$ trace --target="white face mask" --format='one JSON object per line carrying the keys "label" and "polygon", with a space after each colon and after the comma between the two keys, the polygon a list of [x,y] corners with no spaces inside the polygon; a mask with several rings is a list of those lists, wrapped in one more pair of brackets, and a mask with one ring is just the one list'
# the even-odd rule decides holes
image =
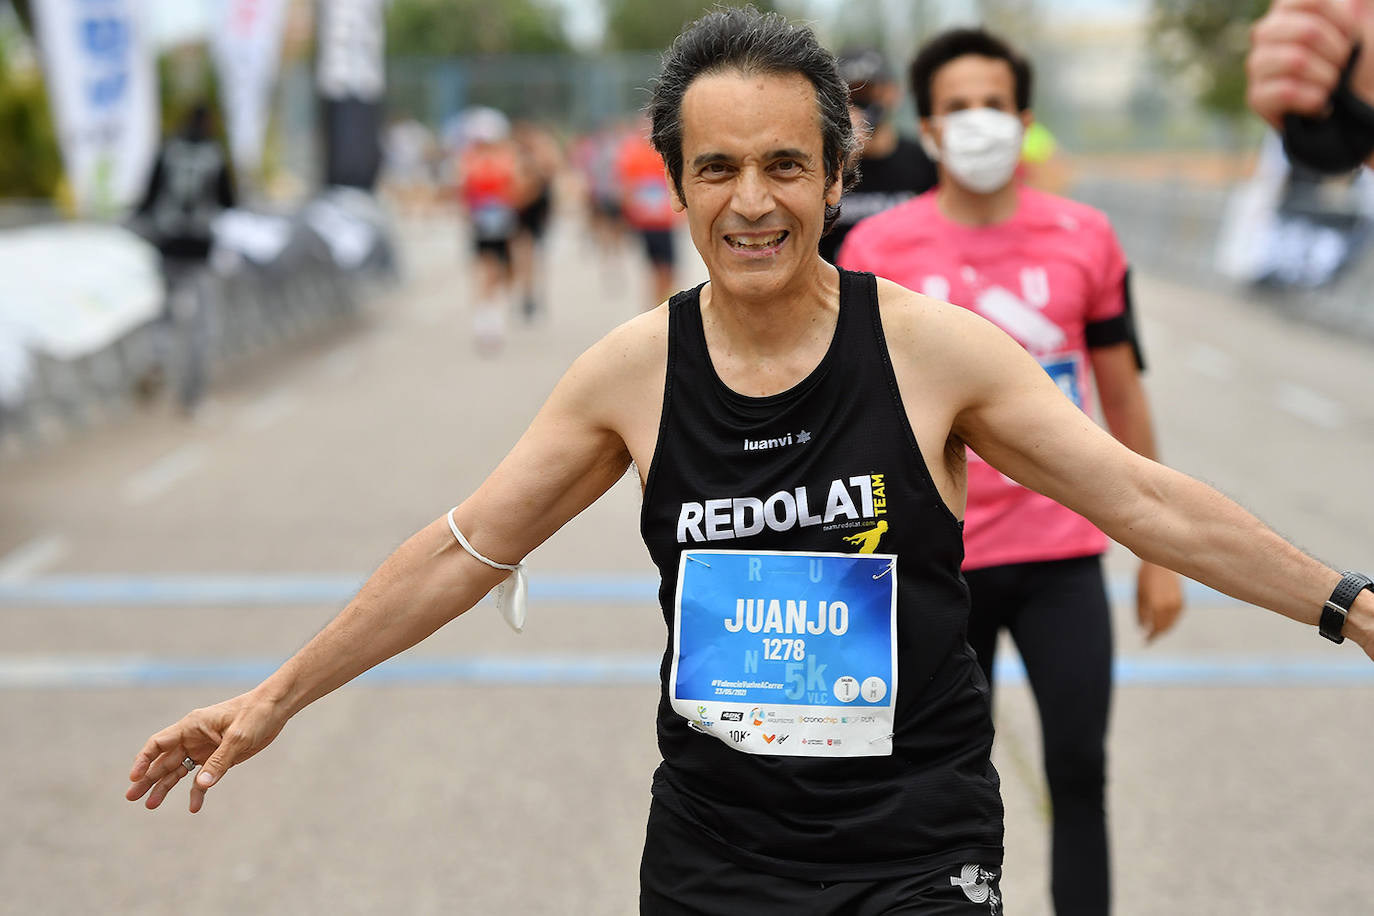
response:
{"label": "white face mask", "polygon": [[1019,117],[996,109],[983,107],[962,110],[940,117],[943,143],[938,148],[930,137],[922,135],[922,144],[932,159],[939,161],[962,186],[977,193],[989,193],[999,190],[1011,180],[1021,155],[1024,127]]}

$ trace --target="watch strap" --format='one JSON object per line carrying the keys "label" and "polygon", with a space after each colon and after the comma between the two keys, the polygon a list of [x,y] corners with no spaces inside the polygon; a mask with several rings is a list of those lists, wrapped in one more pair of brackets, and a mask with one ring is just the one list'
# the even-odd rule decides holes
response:
{"label": "watch strap", "polygon": [[1347,571],[1343,573],[1342,578],[1323,607],[1319,624],[1319,631],[1322,636],[1333,642],[1338,644],[1344,641],[1343,628],[1348,612],[1359,593],[1366,588],[1374,589],[1374,579],[1360,573]]}

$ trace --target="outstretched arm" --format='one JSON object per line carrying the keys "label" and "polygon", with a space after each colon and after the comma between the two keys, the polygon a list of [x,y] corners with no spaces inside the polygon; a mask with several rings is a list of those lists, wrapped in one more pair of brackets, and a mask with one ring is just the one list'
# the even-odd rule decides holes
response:
{"label": "outstretched arm", "polygon": [[[1149,401],[1140,377],[1135,350],[1130,342],[1090,349],[1089,354],[1107,428],[1118,441],[1143,457],[1158,461]],[[1137,577],[1137,619],[1150,642],[1174,626],[1183,609],[1182,591],[1177,575],[1166,568],[1143,561]]]}
{"label": "outstretched arm", "polygon": [[[134,760],[127,797],[155,809],[186,774],[184,759],[204,764],[191,789],[190,811],[199,811],[207,791],[232,767],[266,748],[296,712],[370,668],[412,646],[473,606],[507,574],[478,562],[456,543],[445,518],[438,518],[401,545],[366,582],[356,597],[312,640],[255,689],[211,707],[199,709],[150,738]],[[607,490],[624,473],[630,459],[609,405],[618,384],[596,347],[573,366],[510,453],[480,487],[454,513],[459,528],[478,551],[499,562],[515,563]]]}
{"label": "outstretched arm", "polygon": [[[1007,475],[1082,514],[1145,561],[1173,569],[1229,595],[1313,626],[1318,624],[1322,607],[1340,579],[1340,574],[1289,544],[1248,512],[1207,485],[1135,453],[1119,443],[1074,406],[1022,348],[996,328],[970,313],[945,315],[953,330],[954,356],[966,368],[964,402],[954,418],[952,433]],[[1344,632],[1374,658],[1374,595],[1363,591],[1349,614]]]}

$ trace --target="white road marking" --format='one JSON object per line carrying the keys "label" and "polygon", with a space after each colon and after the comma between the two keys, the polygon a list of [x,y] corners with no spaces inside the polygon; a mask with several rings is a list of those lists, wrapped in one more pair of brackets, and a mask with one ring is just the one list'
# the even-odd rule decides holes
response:
{"label": "white road marking", "polygon": [[1341,404],[1310,389],[1290,383],[1280,383],[1275,396],[1277,406],[1284,411],[1325,429],[1338,429],[1347,421],[1347,412]]}
{"label": "white road marking", "polygon": [[123,491],[124,502],[129,505],[142,505],[164,493],[205,464],[208,452],[204,445],[188,444],[168,454],[126,480]]}
{"label": "white road marking", "polygon": [[1187,366],[1200,374],[1219,381],[1229,381],[1237,375],[1237,360],[1227,352],[1209,345],[1195,342],[1189,348],[1184,362]]}
{"label": "white road marking", "polygon": [[53,534],[37,537],[21,545],[0,559],[0,583],[17,583],[26,581],[50,567],[67,553],[67,540],[60,535]]}
{"label": "white road marking", "polygon": [[280,390],[262,398],[244,409],[239,419],[239,426],[247,430],[258,431],[265,429],[293,412],[300,405],[298,400],[289,390]]}

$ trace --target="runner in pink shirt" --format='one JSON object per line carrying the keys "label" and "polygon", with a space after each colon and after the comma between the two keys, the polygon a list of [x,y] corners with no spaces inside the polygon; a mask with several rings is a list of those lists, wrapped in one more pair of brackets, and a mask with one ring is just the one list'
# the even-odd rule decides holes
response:
{"label": "runner in pink shirt", "polygon": [[[1131,318],[1124,256],[1105,215],[1087,206],[1021,186],[1014,177],[1025,127],[1029,125],[1030,65],[1003,42],[982,30],[954,30],[931,39],[911,65],[911,80],[928,149],[941,165],[938,188],[862,222],[849,233],[837,261],[977,312],[1004,329],[1036,358],[1070,399],[1091,414],[1099,397],[1108,428],[1120,441],[1147,457],[1155,458],[1150,411],[1138,374],[1143,365]],[[1058,916],[1110,912],[1110,876],[1105,808],[1105,745],[1111,687],[1111,625],[1100,560],[1108,538],[1084,518],[1001,474],[969,451],[964,570],[973,599],[968,638],[990,683],[998,633],[1008,628],[1022,656],[1041,714],[1046,770],[1054,813],[1052,891]],[[1181,588],[1174,572],[1143,563],[1138,580],[1138,619],[1150,639],[1169,629],[1182,609]]]}

